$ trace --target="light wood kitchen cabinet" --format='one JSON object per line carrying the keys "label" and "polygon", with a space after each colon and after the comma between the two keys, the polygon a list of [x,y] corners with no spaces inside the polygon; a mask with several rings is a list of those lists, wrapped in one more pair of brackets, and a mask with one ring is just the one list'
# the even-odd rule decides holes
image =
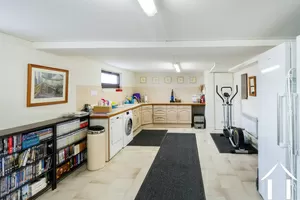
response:
{"label": "light wood kitchen cabinet", "polygon": [[152,110],[143,110],[142,113],[142,125],[153,123],[153,119],[152,114],[153,113]]}
{"label": "light wood kitchen cabinet", "polygon": [[178,114],[177,109],[169,109],[168,108],[167,113],[166,119],[167,123],[177,123],[178,119]]}
{"label": "light wood kitchen cabinet", "polygon": [[177,123],[190,123],[192,122],[191,117],[191,109],[178,109],[177,113],[178,119]]}
{"label": "light wood kitchen cabinet", "polygon": [[154,117],[153,122],[156,123],[166,123],[167,121],[166,120],[166,116],[154,116],[153,119]]}
{"label": "light wood kitchen cabinet", "polygon": [[132,118],[133,124],[133,130],[134,130],[138,129],[141,125],[141,109],[139,108],[137,108],[132,111],[133,115],[133,120]]}
{"label": "light wood kitchen cabinet", "polygon": [[137,112],[138,116],[138,120],[137,123],[138,125],[138,129],[142,124],[142,117],[141,108],[138,108],[138,114]]}
{"label": "light wood kitchen cabinet", "polygon": [[141,123],[142,125],[149,124],[153,123],[153,115],[152,106],[146,105],[148,106],[143,106],[141,110]]}

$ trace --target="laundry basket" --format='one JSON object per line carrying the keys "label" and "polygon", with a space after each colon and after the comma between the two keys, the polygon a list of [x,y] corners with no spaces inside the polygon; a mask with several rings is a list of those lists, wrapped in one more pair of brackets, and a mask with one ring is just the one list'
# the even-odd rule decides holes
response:
{"label": "laundry basket", "polygon": [[104,167],[105,165],[105,128],[102,126],[91,126],[88,131],[87,140],[87,152],[88,156],[87,161],[87,169],[91,171],[98,170]]}

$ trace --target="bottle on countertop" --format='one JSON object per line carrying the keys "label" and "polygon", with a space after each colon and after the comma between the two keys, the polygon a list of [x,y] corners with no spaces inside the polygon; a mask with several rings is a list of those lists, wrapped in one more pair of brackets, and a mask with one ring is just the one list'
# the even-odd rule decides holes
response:
{"label": "bottle on countertop", "polygon": [[175,102],[174,96],[174,92],[172,88],[171,95],[170,102]]}
{"label": "bottle on countertop", "polygon": [[148,99],[146,93],[144,96],[144,103],[148,103]]}

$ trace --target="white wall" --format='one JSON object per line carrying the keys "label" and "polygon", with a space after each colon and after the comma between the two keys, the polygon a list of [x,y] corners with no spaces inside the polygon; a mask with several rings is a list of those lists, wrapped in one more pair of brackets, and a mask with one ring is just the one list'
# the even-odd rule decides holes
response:
{"label": "white wall", "polygon": [[[240,91],[239,92],[234,101],[234,114],[235,118],[236,126],[240,127],[242,126],[241,121],[242,112],[253,117],[258,117],[259,107],[259,98],[257,95],[256,97],[248,96],[248,99],[241,99],[241,91]],[[247,68],[235,73],[234,74],[234,85],[238,85],[239,89],[239,90],[241,90],[241,75],[247,73],[248,77],[252,76],[256,76],[257,87],[259,87],[259,73],[258,64],[256,63]]]}
{"label": "white wall", "polygon": [[[23,40],[4,34],[0,33],[0,67],[1,71],[0,86],[0,108],[1,114],[0,129],[3,129],[49,119],[58,117],[63,113],[76,111],[76,85],[100,85],[101,68],[110,69],[122,73],[122,81],[126,86],[134,85],[134,73],[114,68],[99,62],[92,61],[82,57],[63,57],[54,55],[33,49],[30,42]],[[29,63],[44,65],[64,69],[68,69],[70,74],[69,91],[69,102],[65,104],[26,108],[27,82],[27,64]]]}
{"label": "white wall", "polygon": [[207,103],[206,104],[205,113],[206,121],[206,125],[208,129],[214,129],[215,125],[214,120],[215,115],[214,98],[215,92],[214,79],[214,75],[213,73],[209,73],[209,71],[205,71],[204,74],[204,82],[206,90],[205,98]]}

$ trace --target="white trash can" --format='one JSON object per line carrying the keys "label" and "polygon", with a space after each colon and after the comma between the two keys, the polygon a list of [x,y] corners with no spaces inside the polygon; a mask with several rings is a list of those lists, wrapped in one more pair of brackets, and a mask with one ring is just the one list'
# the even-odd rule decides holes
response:
{"label": "white trash can", "polygon": [[88,131],[87,140],[87,169],[91,171],[99,170],[105,166],[105,128],[102,126],[91,126]]}

